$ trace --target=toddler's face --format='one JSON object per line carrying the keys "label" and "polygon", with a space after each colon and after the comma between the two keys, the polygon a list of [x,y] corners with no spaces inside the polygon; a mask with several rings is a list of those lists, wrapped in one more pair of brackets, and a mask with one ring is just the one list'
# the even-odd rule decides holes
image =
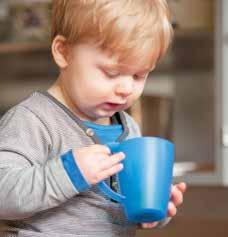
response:
{"label": "toddler's face", "polygon": [[71,59],[68,66],[64,71],[64,87],[72,103],[83,116],[84,119],[92,121],[102,118],[111,117],[115,112],[127,109],[139,98],[143,91],[146,79],[149,72],[149,69],[139,67],[133,64],[125,66],[119,65],[115,58],[108,56],[108,54],[89,44],[80,44],[71,48]]}

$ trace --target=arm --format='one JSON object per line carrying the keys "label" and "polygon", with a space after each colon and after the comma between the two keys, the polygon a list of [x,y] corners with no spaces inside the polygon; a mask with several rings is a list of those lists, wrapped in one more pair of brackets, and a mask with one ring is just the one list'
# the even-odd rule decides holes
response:
{"label": "arm", "polygon": [[[0,214],[0,219],[8,220],[25,218],[41,211],[52,208],[59,205],[75,195],[79,192],[73,187],[64,170],[60,159],[56,158],[49,161],[43,166],[29,165],[31,166],[23,165],[14,165],[10,164],[4,167],[0,164]],[[22,160],[25,158],[16,154],[8,152],[0,152],[0,159],[8,157]]]}
{"label": "arm", "polygon": [[0,219],[8,220],[25,218],[43,210],[52,208],[59,205],[74,196],[79,192],[72,183],[64,168],[62,161],[59,156],[48,159],[49,151],[51,147],[51,140],[47,130],[43,123],[33,114],[29,111],[22,107],[22,108],[13,109],[6,114],[2,119],[0,123],[0,198]]}
{"label": "arm", "polygon": [[25,108],[21,107],[7,113],[0,122],[0,157],[0,219],[6,220],[21,219],[31,216],[41,211],[55,207],[63,203],[79,193],[120,171],[122,168],[121,160],[125,158],[123,153],[111,155],[109,149],[105,146],[99,144],[80,148],[75,151],[71,150],[63,154],[59,157],[51,157],[52,143],[52,138],[49,134],[48,127],[43,123],[39,117]]}

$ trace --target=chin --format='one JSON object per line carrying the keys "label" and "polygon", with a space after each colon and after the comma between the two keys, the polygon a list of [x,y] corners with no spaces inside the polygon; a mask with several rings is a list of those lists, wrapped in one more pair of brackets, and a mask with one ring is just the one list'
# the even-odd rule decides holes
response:
{"label": "chin", "polygon": [[95,116],[97,119],[102,118],[108,118],[113,116],[117,111],[107,111],[109,112],[105,111],[103,111],[101,112],[96,114]]}

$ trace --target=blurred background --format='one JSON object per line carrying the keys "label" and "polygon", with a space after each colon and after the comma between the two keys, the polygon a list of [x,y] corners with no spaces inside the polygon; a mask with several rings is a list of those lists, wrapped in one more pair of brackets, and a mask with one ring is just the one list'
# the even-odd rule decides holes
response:
{"label": "blurred background", "polygon": [[[144,136],[158,136],[172,140],[176,146],[176,161],[174,170],[175,182],[186,181],[189,187],[184,204],[180,209],[177,216],[168,227],[163,230],[138,230],[138,236],[176,237],[181,236],[228,236],[228,166],[227,162],[228,156],[227,152],[228,140],[228,109],[226,105],[228,98],[227,94],[228,88],[228,18],[226,14],[228,10],[228,0],[168,0],[173,14],[172,18],[175,31],[174,41],[166,57],[161,61],[156,69],[149,77],[143,96],[128,112],[132,114],[141,127]],[[50,49],[50,18],[51,0],[0,0],[0,117],[12,106],[19,102],[35,90],[45,90],[56,78],[58,71],[52,59]]]}

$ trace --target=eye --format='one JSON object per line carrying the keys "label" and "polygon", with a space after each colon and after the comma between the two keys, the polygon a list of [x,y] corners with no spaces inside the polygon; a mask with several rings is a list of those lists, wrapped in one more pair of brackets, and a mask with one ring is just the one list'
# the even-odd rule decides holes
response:
{"label": "eye", "polygon": [[149,75],[147,74],[136,74],[132,77],[136,80],[143,80]]}
{"label": "eye", "polygon": [[113,70],[103,70],[104,74],[108,77],[111,78],[115,78],[119,76],[121,74],[117,71]]}

